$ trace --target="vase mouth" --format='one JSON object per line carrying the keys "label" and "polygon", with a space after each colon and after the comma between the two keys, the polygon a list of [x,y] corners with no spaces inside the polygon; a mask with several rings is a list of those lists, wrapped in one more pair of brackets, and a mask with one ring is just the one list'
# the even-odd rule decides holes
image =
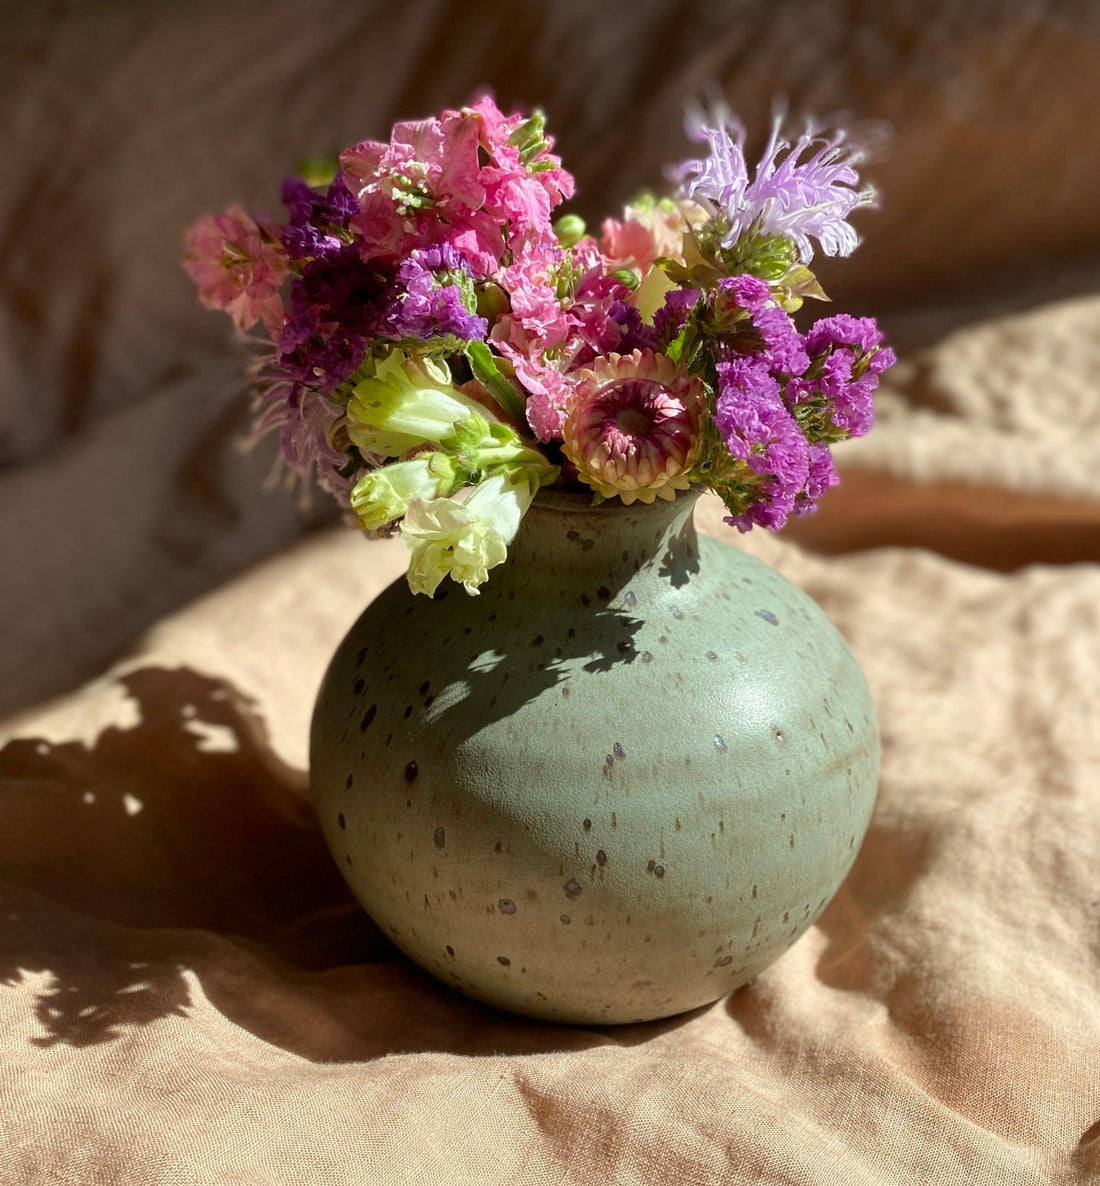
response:
{"label": "vase mouth", "polygon": [[637,500],[628,505],[619,498],[608,499],[598,504],[592,503],[593,491],[584,488],[545,487],[539,490],[532,505],[533,509],[541,508],[579,513],[589,513],[602,516],[646,513],[657,514],[661,511],[693,505],[703,492],[699,487],[676,491],[675,498],[671,500],[656,498],[652,504]]}

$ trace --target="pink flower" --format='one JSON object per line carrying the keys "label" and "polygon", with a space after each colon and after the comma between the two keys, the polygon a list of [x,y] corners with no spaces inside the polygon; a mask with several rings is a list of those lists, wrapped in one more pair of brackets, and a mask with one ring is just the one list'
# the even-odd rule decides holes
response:
{"label": "pink flower", "polygon": [[681,210],[670,202],[657,203],[650,201],[626,208],[623,222],[609,218],[603,222],[600,249],[609,262],[609,269],[629,268],[637,272],[642,280],[646,277],[657,258],[668,257],[683,263],[683,243],[687,222]]}
{"label": "pink flower", "polygon": [[260,318],[272,336],[277,336],[285,321],[280,287],[288,272],[287,260],[273,237],[265,237],[257,223],[239,207],[232,206],[220,215],[203,217],[187,231],[183,267],[198,286],[200,300],[204,306],[227,311],[241,330],[247,330]]}
{"label": "pink flower", "polygon": [[447,244],[464,254],[477,276],[489,276],[499,267],[506,249],[518,256],[526,247],[552,245],[551,210],[572,192],[572,178],[560,168],[560,161],[548,153],[550,143],[520,115],[504,117],[488,97],[468,109],[444,112],[440,118],[396,124],[388,144],[366,141],[346,150],[340,158],[345,181],[360,203],[360,212],[350,224],[361,237],[364,259],[393,259],[407,254],[412,248]]}
{"label": "pink flower", "polygon": [[505,247],[499,226],[483,208],[487,194],[479,179],[480,122],[471,112],[445,112],[441,118],[395,124],[389,144],[365,141],[341,153],[340,163],[346,184],[359,201],[360,212],[349,225],[362,237],[361,249],[365,259],[387,259],[405,255],[416,247],[449,244],[464,253],[476,273],[487,274],[496,268]]}
{"label": "pink flower", "polygon": [[605,497],[619,496],[626,505],[638,500],[651,504],[656,497],[671,501],[676,491],[690,488],[689,474],[702,452],[705,405],[703,383],[663,355],[637,350],[630,355],[613,354],[597,360],[591,369],[583,371],[571,398],[563,432],[563,452],[577,468],[579,478]]}

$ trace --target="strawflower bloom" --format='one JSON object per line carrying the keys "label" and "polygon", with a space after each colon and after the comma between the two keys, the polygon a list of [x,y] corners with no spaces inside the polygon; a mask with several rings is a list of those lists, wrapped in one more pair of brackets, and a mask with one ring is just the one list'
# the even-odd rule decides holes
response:
{"label": "strawflower bloom", "polygon": [[626,505],[638,500],[651,504],[656,497],[672,501],[676,491],[690,488],[690,472],[701,454],[704,401],[703,383],[663,355],[637,350],[626,356],[615,354],[597,360],[582,375],[572,395],[563,432],[563,451],[576,468],[579,478],[606,499],[618,495]]}

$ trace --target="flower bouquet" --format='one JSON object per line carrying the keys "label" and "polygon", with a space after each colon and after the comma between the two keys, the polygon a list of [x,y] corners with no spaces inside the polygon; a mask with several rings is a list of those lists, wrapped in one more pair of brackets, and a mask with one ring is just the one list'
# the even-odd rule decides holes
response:
{"label": "flower bouquet", "polygon": [[398,529],[412,552],[408,578],[412,591],[432,594],[447,575],[474,595],[506,552],[538,489],[553,485],[590,490],[593,500],[652,501],[695,486],[718,493],[735,528],[781,528],[791,514],[809,513],[837,478],[829,446],[870,429],[877,378],[894,360],[873,320],[835,314],[800,330],[792,318],[806,299],[826,299],[809,266],[816,247],[828,255],[848,255],[859,241],[847,218],[874,198],[856,173],[864,153],[839,130],[813,124],[786,134],[778,117],[758,165],[749,171],[743,126],[722,107],[688,117],[688,132],[704,151],[670,170],[670,197],[641,196],[593,236],[577,215],[553,213],[575,190],[537,113],[504,115],[487,96],[463,109],[395,126],[388,143],[365,141],[283,183],[287,220],[277,224],[236,207],[199,221],[188,233],[185,264],[205,305],[226,310],[243,331],[261,323],[268,336],[257,377],[257,428],[280,432],[286,461],[346,504],[370,533]]}

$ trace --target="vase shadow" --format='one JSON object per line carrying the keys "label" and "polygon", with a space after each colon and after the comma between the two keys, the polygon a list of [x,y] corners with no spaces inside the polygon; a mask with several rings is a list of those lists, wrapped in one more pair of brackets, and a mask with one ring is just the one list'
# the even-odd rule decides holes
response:
{"label": "vase shadow", "polygon": [[106,727],[92,745],[19,737],[0,750],[0,870],[0,987],[22,985],[35,993],[35,1046],[88,1046],[113,1041],[136,1028],[172,1017],[187,1019],[198,1006],[193,987],[229,1021],[281,1049],[316,1061],[355,1061],[430,1049],[468,1055],[576,1050],[598,1045],[644,1042],[691,1019],[692,1014],[641,1025],[588,1029],[525,1021],[470,1000],[439,984],[392,947],[355,903],[334,864],[303,792],[304,775],[275,756],[254,705],[227,682],[187,668],[145,667],[118,678],[136,711],[136,725]]}

